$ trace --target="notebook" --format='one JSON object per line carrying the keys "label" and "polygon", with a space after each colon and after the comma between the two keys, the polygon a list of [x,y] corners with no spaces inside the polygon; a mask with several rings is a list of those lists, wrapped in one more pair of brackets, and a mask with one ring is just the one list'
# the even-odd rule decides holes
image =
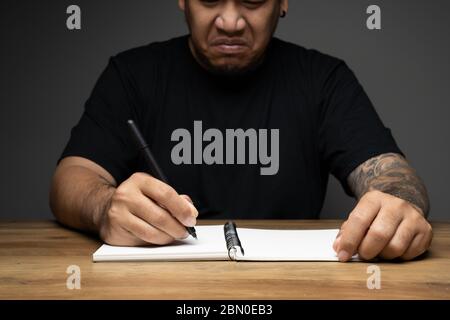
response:
{"label": "notebook", "polygon": [[[233,222],[228,222],[224,225],[196,226],[197,240],[191,237],[184,240],[180,240],[165,246],[127,247],[103,245],[93,254],[93,262],[112,261],[151,261],[155,260],[166,261],[228,260],[241,261],[339,261],[332,247],[334,241],[339,230],[335,229],[313,230],[284,230],[240,228]],[[356,255],[351,260],[358,260]]]}

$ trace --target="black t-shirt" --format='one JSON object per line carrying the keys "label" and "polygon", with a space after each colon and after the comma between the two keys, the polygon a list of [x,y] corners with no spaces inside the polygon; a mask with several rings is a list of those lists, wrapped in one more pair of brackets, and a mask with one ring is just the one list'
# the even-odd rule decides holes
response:
{"label": "black t-shirt", "polygon": [[[190,195],[200,213],[200,218],[293,219],[318,218],[323,204],[329,173],[333,174],[341,183],[347,194],[352,195],[345,179],[357,166],[372,157],[389,152],[401,153],[388,128],[383,125],[368,97],[352,72],[342,60],[274,38],[267,50],[265,58],[257,69],[242,76],[223,76],[212,74],[201,67],[192,55],[188,45],[188,35],[163,42],[154,43],[121,53],[111,58],[85,105],[85,110],[79,122],[72,130],[70,139],[61,157],[78,156],[92,160],[107,170],[119,184],[135,172],[148,170],[133,143],[127,125],[127,119],[134,119],[143,133],[163,171],[177,192]],[[227,130],[236,131],[256,133],[257,140],[247,137],[244,152],[226,155]],[[200,136],[209,129],[222,134],[223,152],[218,149],[211,153],[217,161],[211,165],[201,157],[201,151],[217,138]],[[177,129],[190,134],[191,152],[185,150],[178,155],[192,159],[181,164],[173,160],[172,153],[182,140],[173,139]],[[278,128],[278,166],[275,166],[276,156],[272,157],[272,174],[261,174],[261,168],[270,166],[259,156],[260,149],[269,155],[276,137],[275,133]],[[251,142],[257,145],[257,163],[250,161]],[[241,157],[241,162],[224,160],[228,157]],[[267,141],[266,146],[261,146],[261,141]]]}

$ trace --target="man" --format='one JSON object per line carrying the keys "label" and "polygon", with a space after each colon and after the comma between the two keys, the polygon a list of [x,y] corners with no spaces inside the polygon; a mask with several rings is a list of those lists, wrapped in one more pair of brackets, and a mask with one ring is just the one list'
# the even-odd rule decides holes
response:
{"label": "man", "polygon": [[[59,221],[71,227],[96,232],[107,243],[117,245],[165,244],[187,236],[186,226],[195,226],[197,218],[317,218],[322,207],[329,172],[337,177],[348,194],[356,197],[359,201],[344,224],[333,246],[341,261],[348,261],[355,252],[362,258],[413,259],[427,250],[433,237],[427,218],[429,203],[425,187],[396,144],[389,130],[382,123],[360,84],[344,61],[273,38],[279,18],[287,15],[288,0],[179,0],[179,6],[184,12],[191,35],[130,50],[113,57],[98,81],[86,105],[84,114],[72,133],[54,175],[50,198],[51,207]],[[145,164],[133,144],[127,128],[127,119],[134,119],[140,127],[163,170],[171,182],[170,186],[145,173]]]}

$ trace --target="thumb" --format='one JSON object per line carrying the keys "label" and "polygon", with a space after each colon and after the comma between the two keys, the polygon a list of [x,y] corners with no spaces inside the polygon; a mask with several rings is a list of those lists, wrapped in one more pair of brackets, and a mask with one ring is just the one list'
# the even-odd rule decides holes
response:
{"label": "thumb", "polygon": [[341,226],[337,235],[334,242],[333,243],[333,248],[336,253],[338,251],[341,237],[341,235],[345,227],[347,221],[344,221]]}
{"label": "thumb", "polygon": [[336,238],[334,242],[333,243],[333,248],[336,253],[338,252],[340,241],[341,237],[340,239],[340,233],[341,233],[340,231]]}

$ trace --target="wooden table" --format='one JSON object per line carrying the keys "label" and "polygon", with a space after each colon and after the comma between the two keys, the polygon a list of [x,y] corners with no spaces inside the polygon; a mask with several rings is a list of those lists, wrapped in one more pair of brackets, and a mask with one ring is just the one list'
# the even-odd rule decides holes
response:
{"label": "wooden table", "polygon": [[[0,299],[317,299],[450,299],[450,223],[434,223],[434,238],[431,250],[425,258],[417,261],[396,263],[385,262],[369,263],[307,262],[150,262],[92,263],[92,254],[101,244],[97,239],[62,227],[53,221],[35,222],[0,222]],[[319,221],[285,221],[237,221],[238,226],[257,227],[271,227],[291,229],[300,228],[334,228],[340,226],[340,221],[325,220]],[[81,290],[69,290],[66,286],[67,275],[66,270],[69,265],[78,265],[81,271]],[[374,264],[381,268],[381,289],[368,290],[367,285],[367,267]],[[199,224],[220,224],[224,221],[203,221]]]}

